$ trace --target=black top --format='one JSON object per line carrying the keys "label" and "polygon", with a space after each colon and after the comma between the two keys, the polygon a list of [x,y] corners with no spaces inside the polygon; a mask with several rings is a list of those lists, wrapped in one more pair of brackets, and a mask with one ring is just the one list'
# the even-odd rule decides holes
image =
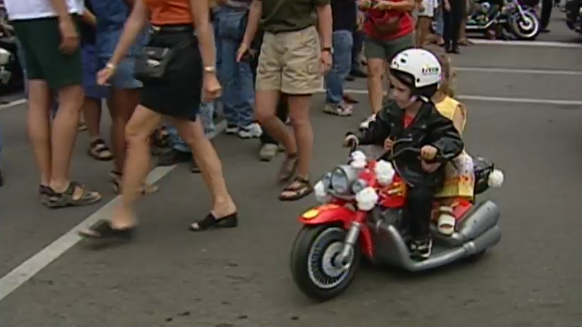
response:
{"label": "black top", "polygon": [[[81,41],[82,44],[95,44],[96,40],[96,32],[95,27],[88,24],[83,21],[81,21],[79,28],[80,29]],[[85,9],[88,10],[93,13],[93,11],[90,0],[86,0],[84,1]]]}
{"label": "black top", "polygon": [[354,31],[357,24],[357,13],[356,2],[353,0],[331,0],[332,13],[333,21],[333,31],[346,30],[350,31]]}

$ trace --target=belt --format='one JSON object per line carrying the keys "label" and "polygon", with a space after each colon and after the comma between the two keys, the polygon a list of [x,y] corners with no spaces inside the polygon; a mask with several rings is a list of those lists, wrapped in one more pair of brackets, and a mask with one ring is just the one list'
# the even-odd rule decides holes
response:
{"label": "belt", "polygon": [[152,29],[154,32],[165,33],[190,33],[194,32],[194,27],[190,24],[182,24],[178,25],[163,25],[155,26],[157,25],[152,25]]}

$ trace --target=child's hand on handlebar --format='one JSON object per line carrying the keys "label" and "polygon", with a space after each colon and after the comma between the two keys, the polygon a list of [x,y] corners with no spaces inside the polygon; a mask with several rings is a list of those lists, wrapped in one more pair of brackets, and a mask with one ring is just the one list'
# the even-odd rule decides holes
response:
{"label": "child's hand on handlebar", "polygon": [[393,138],[388,137],[384,142],[383,148],[387,151],[392,150],[393,145],[395,144],[395,140],[391,139]]}
{"label": "child's hand on handlebar", "polygon": [[430,161],[434,159],[438,151],[439,150],[435,147],[430,145],[426,145],[422,147],[420,153],[421,158],[426,161]]}
{"label": "child's hand on handlebar", "polygon": [[344,140],[343,145],[343,146],[347,148],[353,145],[357,145],[358,144],[358,140],[357,136],[353,134],[348,134]]}

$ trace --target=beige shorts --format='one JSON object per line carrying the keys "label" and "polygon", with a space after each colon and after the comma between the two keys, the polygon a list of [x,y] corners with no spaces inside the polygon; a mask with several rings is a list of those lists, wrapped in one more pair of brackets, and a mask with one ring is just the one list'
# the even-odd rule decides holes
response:
{"label": "beige shorts", "polygon": [[283,93],[294,95],[304,95],[316,93],[322,89],[323,78],[320,68],[320,44],[318,31],[312,26],[300,31],[274,34],[266,32],[264,36],[258,63],[256,83],[256,90],[277,90]]}

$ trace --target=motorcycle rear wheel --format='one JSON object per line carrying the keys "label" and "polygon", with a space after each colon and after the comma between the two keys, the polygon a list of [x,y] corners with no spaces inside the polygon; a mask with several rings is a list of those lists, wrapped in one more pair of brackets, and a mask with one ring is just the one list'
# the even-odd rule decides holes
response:
{"label": "motorcycle rear wheel", "polygon": [[341,295],[350,285],[360,264],[361,253],[359,248],[355,248],[350,259],[350,263],[348,268],[343,269],[333,264],[334,258],[341,253],[347,232],[338,225],[320,225],[318,226],[304,226],[296,237],[291,254],[291,270],[294,282],[305,295],[317,301],[326,301]]}

